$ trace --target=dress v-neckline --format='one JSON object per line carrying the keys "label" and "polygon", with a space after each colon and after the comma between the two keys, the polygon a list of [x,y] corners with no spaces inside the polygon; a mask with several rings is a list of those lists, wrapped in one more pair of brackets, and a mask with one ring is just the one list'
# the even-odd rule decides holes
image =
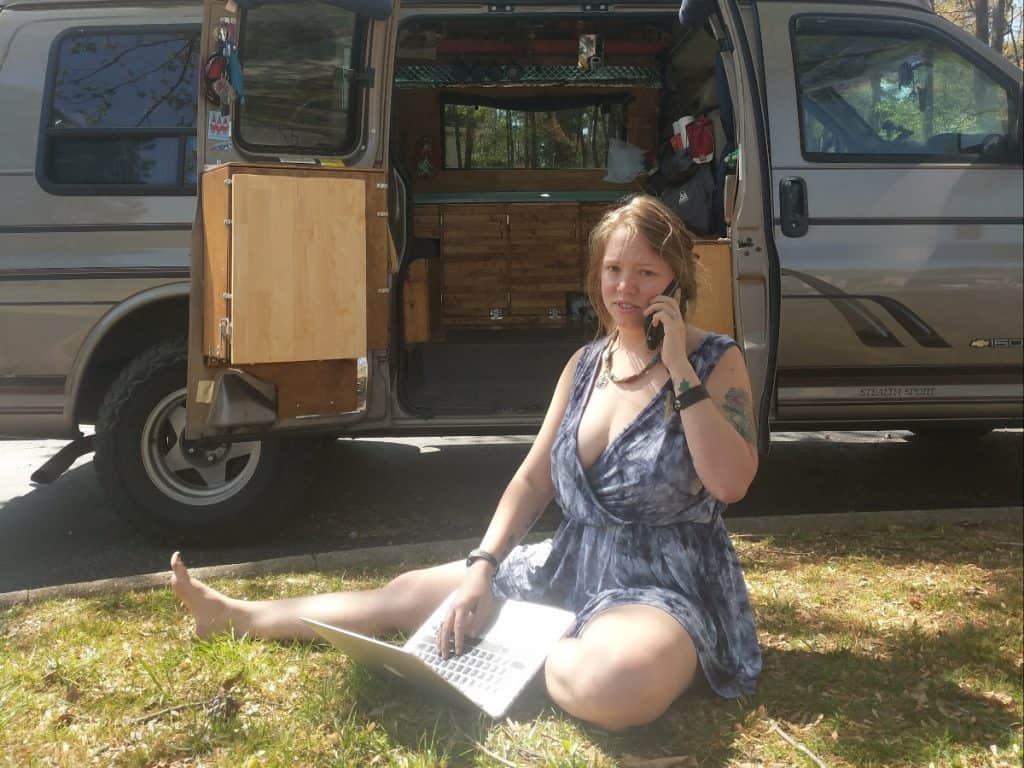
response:
{"label": "dress v-neckline", "polygon": [[[590,373],[586,391],[582,399],[573,430],[574,442],[573,449],[578,467],[585,476],[599,464],[612,447],[628,432],[637,424],[656,403],[660,401],[665,391],[671,384],[671,377],[668,378],[645,406],[613,437],[608,442],[589,467],[584,467],[580,454],[579,433],[583,417],[592,395],[596,379],[600,371],[603,355],[598,353],[596,363]],[[690,360],[705,344],[712,334],[709,332],[704,335],[699,343],[688,356]]]}

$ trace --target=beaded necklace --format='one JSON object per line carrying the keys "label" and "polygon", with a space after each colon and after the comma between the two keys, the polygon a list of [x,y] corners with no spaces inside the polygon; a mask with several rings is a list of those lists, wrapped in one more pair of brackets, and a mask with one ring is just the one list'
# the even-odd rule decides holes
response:
{"label": "beaded necklace", "polygon": [[641,370],[629,376],[618,378],[612,371],[612,366],[614,350],[614,345],[618,337],[617,330],[608,343],[602,355],[602,369],[595,383],[596,388],[605,388],[610,382],[619,385],[634,382],[643,376],[661,361],[659,350],[653,356]]}

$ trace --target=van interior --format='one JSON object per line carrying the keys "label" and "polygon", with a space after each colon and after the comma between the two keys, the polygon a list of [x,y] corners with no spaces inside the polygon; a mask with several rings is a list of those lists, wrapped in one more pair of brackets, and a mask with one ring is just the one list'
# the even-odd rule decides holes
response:
{"label": "van interior", "polygon": [[[638,191],[658,195],[678,211],[695,237],[703,278],[697,303],[689,309],[688,323],[710,330],[733,334],[732,280],[726,193],[734,179],[735,153],[731,108],[715,39],[708,26],[686,30],[672,17],[587,19],[431,18],[411,19],[400,28],[392,104],[391,159],[406,191],[407,210],[413,211],[399,274],[399,398],[405,410],[418,415],[538,414],[544,411],[560,372],[572,353],[598,333],[585,288],[590,230],[615,202]],[[713,152],[700,152],[697,142],[673,140],[683,118],[694,119],[713,140]]]}

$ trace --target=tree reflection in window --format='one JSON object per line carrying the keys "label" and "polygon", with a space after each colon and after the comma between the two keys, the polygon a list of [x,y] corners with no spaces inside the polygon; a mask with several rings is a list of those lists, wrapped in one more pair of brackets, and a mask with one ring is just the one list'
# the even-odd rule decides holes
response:
{"label": "tree reflection in window", "polygon": [[571,169],[602,168],[606,166],[609,138],[618,136],[624,123],[624,107],[620,104],[592,105],[560,110],[537,110],[509,109],[491,106],[452,104],[444,104],[444,167],[451,169]]}
{"label": "tree reflection in window", "polygon": [[196,180],[196,131],[199,30],[192,27],[144,30],[101,30],[76,33],[62,38],[57,54],[52,99],[46,128],[45,175],[49,183],[74,187],[109,186],[130,193],[136,188],[159,187],[170,193],[192,193]]}

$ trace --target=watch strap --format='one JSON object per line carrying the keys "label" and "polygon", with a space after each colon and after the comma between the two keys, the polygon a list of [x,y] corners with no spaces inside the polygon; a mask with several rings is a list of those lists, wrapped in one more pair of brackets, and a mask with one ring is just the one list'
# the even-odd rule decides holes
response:
{"label": "watch strap", "polygon": [[478,548],[471,550],[466,559],[466,564],[467,568],[473,564],[476,560],[483,560],[489,563],[497,570],[499,566],[497,558],[489,552],[481,548]]}
{"label": "watch strap", "polygon": [[709,394],[703,384],[690,387],[684,391],[674,396],[672,405],[673,409],[677,413],[705,399],[709,399]]}

